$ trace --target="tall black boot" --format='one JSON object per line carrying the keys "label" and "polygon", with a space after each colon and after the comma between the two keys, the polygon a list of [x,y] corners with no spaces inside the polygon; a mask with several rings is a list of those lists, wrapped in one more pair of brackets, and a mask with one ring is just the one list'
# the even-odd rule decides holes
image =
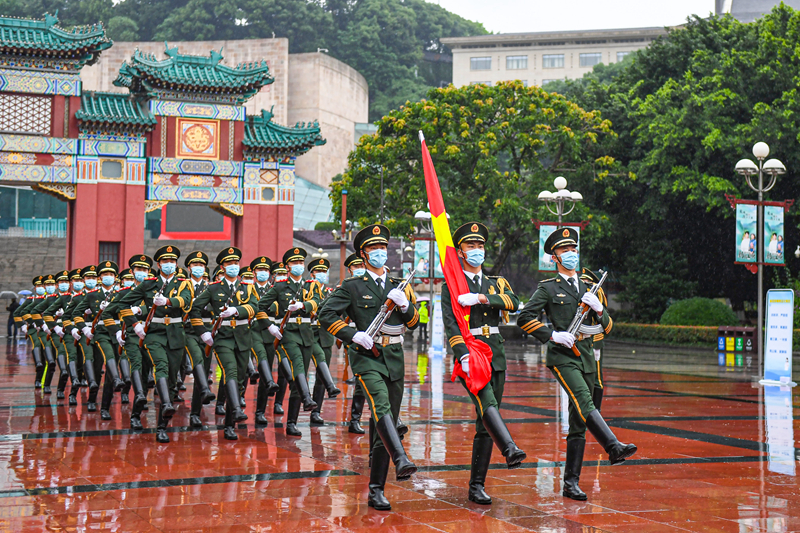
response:
{"label": "tall black boot", "polygon": [[131,385],[132,380],[130,363],[127,358],[121,357],[119,360],[119,370],[120,376],[126,386]]}
{"label": "tall black boot", "polygon": [[202,405],[208,405],[217,398],[211,391],[208,385],[205,369],[201,363],[198,363],[192,370],[194,378],[194,390],[198,390],[199,392]]}
{"label": "tall black boot", "polygon": [[317,406],[310,394],[309,388],[306,375],[302,373],[298,373],[295,377],[294,384],[298,391],[302,400],[303,408],[304,411],[311,411]]}
{"label": "tall black boot", "polygon": [[35,389],[41,389],[42,385],[42,380],[44,376],[47,366],[43,364],[41,367],[36,367],[35,380]]}
{"label": "tall black boot", "polygon": [[134,393],[134,398],[132,412],[137,410],[140,412],[147,402],[147,391],[144,389],[140,370],[133,370],[131,373],[131,380]]}
{"label": "tall black boot", "polygon": [[247,374],[247,378],[249,379],[250,384],[257,385],[260,375],[260,373],[256,369],[253,362],[252,357],[248,356]]}
{"label": "tall black boot", "polygon": [[200,418],[200,414],[202,409],[202,394],[199,387],[197,385],[197,380],[195,377],[195,384],[192,395],[190,416],[189,419],[189,426],[193,428],[200,428],[203,426],[202,421]]}
{"label": "tall black boot", "polygon": [[160,409],[157,414],[157,424],[156,441],[160,443],[169,443],[170,439],[166,430],[167,422]]}
{"label": "tall black boot", "polygon": [[263,360],[258,363],[258,373],[260,377],[261,382],[265,383],[267,396],[270,396],[279,390],[279,386],[273,381],[271,369],[267,361]]}
{"label": "tall black boot", "polygon": [[[95,412],[97,408],[96,402],[99,389],[99,386],[95,380],[95,386],[96,387],[92,388],[90,383],[89,392],[87,398],[87,412]],[[94,379],[94,372],[95,370],[93,361],[87,361],[86,366],[87,378]]]}
{"label": "tall black boot", "polygon": [[55,362],[48,362],[44,376],[43,389],[44,394],[51,394],[51,385],[53,377],[55,372],[56,366]]}
{"label": "tall black boot", "polygon": [[483,411],[482,423],[498,448],[506,459],[508,469],[518,468],[526,458],[526,454],[516,446],[497,408],[493,406],[488,406]]}
{"label": "tall black boot", "polygon": [[66,360],[66,355],[62,354],[58,354],[57,357],[57,362],[59,371],[61,375],[65,375],[68,372]]}
{"label": "tall black boot", "polygon": [[327,391],[329,398],[334,398],[342,392],[335,385],[328,366],[327,362],[320,360],[316,364],[316,375],[317,381],[321,381]]}
{"label": "tall black boot", "polygon": [[390,460],[389,454],[386,449],[382,447],[378,447],[373,453],[370,471],[368,506],[380,510],[391,510],[391,505],[384,493],[385,484],[387,479]]}
{"label": "tall black boot", "polygon": [[324,401],[325,389],[321,379],[318,376],[313,390],[313,401],[317,404],[312,411],[310,417],[310,424],[313,426],[317,426],[324,425],[324,420],[321,416],[322,405]]}
{"label": "tall black boot", "polygon": [[286,377],[279,370],[278,381],[277,383],[279,388],[277,392],[276,390],[273,410],[273,414],[278,415],[284,415],[284,410],[282,405],[288,385],[288,381]]}
{"label": "tall black boot", "polygon": [[638,448],[633,444],[624,444],[619,441],[604,420],[598,410],[593,410],[586,417],[586,427],[609,455],[609,462],[613,465],[620,464],[627,458],[635,454]]}
{"label": "tall black boot", "polygon": [[78,370],[78,366],[76,361],[70,361],[68,364],[68,371],[70,378],[71,388],[76,388],[76,391],[80,386],[80,380]]}
{"label": "tall black boot", "polygon": [[587,500],[587,495],[579,488],[579,481],[584,453],[586,439],[576,439],[567,441],[566,459],[564,469],[562,496],[581,501]]}
{"label": "tall black boot", "polygon": [[120,379],[119,373],[117,365],[116,359],[107,359],[106,363],[106,367],[108,374],[105,379],[111,378],[113,388],[113,392],[119,392],[123,389],[125,385],[124,381]]}
{"label": "tall black boot", "polygon": [[255,426],[264,426],[268,425],[268,421],[265,416],[265,412],[268,400],[267,386],[266,385],[262,375],[259,381],[257,393],[255,416]]}
{"label": "tall black boot", "polygon": [[229,404],[226,413],[224,425],[224,438],[228,440],[238,440],[238,436],[235,431],[234,410],[229,403],[233,400],[228,399]]}
{"label": "tall black boot", "polygon": [[64,393],[68,379],[68,374],[61,371],[57,388],[57,399],[65,399],[65,393]]}
{"label": "tall black boot", "polygon": [[[403,481],[408,479],[417,471],[417,467],[408,458],[405,452],[396,429],[395,422],[390,414],[385,414],[376,424],[376,429],[386,449],[395,465],[397,481]],[[373,453],[373,465],[375,460]]]}
{"label": "tall black boot", "polygon": [[36,370],[43,369],[45,365],[42,356],[42,351],[41,347],[33,347],[32,352]]}
{"label": "tall black boot", "polygon": [[301,399],[290,395],[286,423],[286,435],[296,437],[301,437],[302,433],[298,430],[296,426],[301,404]]}
{"label": "tall black boot", "polygon": [[485,482],[491,459],[493,444],[491,437],[480,437],[476,436],[473,442],[471,470],[469,485],[468,500],[481,505],[489,505],[493,502],[491,498],[485,491]]}
{"label": "tall black boot", "polygon": [[362,416],[365,400],[365,396],[357,395],[352,397],[351,408],[351,417],[348,430],[349,433],[358,434],[365,434],[365,431],[360,424],[360,421]]}
{"label": "tall black boot", "polygon": [[234,423],[247,420],[247,415],[241,410],[238,386],[237,380],[229,378],[225,385],[226,392],[228,400],[226,411],[226,415],[230,412],[233,418]]}
{"label": "tall black boot", "polygon": [[109,411],[112,400],[114,394],[112,382],[107,375],[104,380],[103,392],[101,399],[101,412],[100,410],[102,420],[111,420],[111,416]]}
{"label": "tall black boot", "polygon": [[[160,412],[165,424],[165,427],[176,411],[175,407],[171,404],[170,392],[167,378],[161,377],[156,380],[156,388],[161,404]],[[168,438],[166,442],[169,442]]]}
{"label": "tall black boot", "polygon": [[224,383],[220,380],[218,385],[217,402],[216,400],[215,414],[218,416],[226,416],[226,411],[225,406],[227,402],[227,396],[226,389]]}
{"label": "tall black boot", "polygon": [[45,350],[46,361],[48,365],[54,365],[55,363],[55,357],[54,352],[52,346],[48,345],[45,345],[44,351]]}
{"label": "tall black boot", "polygon": [[603,396],[604,389],[596,386],[593,390],[592,396],[594,407],[599,411],[601,407]]}
{"label": "tall black boot", "polygon": [[88,382],[88,387],[90,393],[94,391],[96,393],[99,388],[95,375],[94,362],[87,360],[84,364],[84,372],[86,379]]}

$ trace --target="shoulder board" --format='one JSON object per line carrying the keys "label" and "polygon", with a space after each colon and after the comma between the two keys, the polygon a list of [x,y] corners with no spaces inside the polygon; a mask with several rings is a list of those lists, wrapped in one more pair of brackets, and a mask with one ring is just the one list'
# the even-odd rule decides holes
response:
{"label": "shoulder board", "polygon": [[498,275],[498,276],[485,275],[486,278],[491,279],[499,279],[502,277]]}
{"label": "shoulder board", "polygon": [[400,283],[405,280],[403,279],[405,278],[401,278],[389,277],[388,279],[391,281],[395,282]]}
{"label": "shoulder board", "polygon": [[554,277],[552,278],[548,278],[550,279],[543,280],[538,283],[542,284],[540,283],[552,282],[556,280],[558,278]]}
{"label": "shoulder board", "polygon": [[221,280],[213,282],[212,282],[207,285],[209,286],[219,284],[221,283]]}
{"label": "shoulder board", "polygon": [[128,287],[125,287],[121,288],[116,291],[117,293],[132,289],[134,287],[132,286]]}
{"label": "shoulder board", "polygon": [[95,289],[94,289],[87,291],[87,294],[95,293],[99,291],[101,289],[97,288]]}
{"label": "shoulder board", "polygon": [[153,276],[152,277],[148,277],[143,281],[154,281],[158,279],[157,277]]}

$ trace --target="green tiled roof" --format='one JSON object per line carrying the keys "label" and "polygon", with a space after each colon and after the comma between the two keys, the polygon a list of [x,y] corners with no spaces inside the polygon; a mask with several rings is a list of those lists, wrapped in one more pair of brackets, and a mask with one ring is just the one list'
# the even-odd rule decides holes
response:
{"label": "green tiled roof", "polygon": [[106,35],[101,22],[90,26],[81,26],[68,30],[59,27],[57,15],[45,14],[42,20],[0,17],[0,52],[20,56],[45,56],[49,58],[60,58],[78,60],[81,66],[86,63],[91,64],[97,60],[101,51],[111,47],[113,43]]}
{"label": "green tiled roof", "polygon": [[81,96],[81,106],[75,115],[78,120],[85,123],[92,123],[96,126],[101,125],[108,125],[109,129],[118,129],[122,126],[126,129],[135,129],[149,131],[155,126],[156,120],[149,110],[128,94],[86,91]]}
{"label": "green tiled roof", "polygon": [[273,113],[262,109],[261,116],[249,117],[245,127],[245,133],[243,143],[246,148],[245,151],[254,154],[266,154],[299,155],[306,152],[315,146],[325,145],[326,140],[321,137],[319,124],[317,122],[305,124],[297,124],[293,127],[281,126],[272,121]]}
{"label": "green tiled roof", "polygon": [[166,48],[167,59],[159,60],[153,55],[136,50],[131,60],[123,63],[120,69],[118,78],[113,82],[116,86],[129,88],[133,93],[154,96],[160,93],[171,92],[194,93],[200,97],[219,98],[228,98],[241,104],[258,92],[263,86],[271,84],[274,80],[265,61],[238,64],[234,68],[219,64],[223,58],[221,52],[213,51],[207,56],[181,55],[176,48]]}

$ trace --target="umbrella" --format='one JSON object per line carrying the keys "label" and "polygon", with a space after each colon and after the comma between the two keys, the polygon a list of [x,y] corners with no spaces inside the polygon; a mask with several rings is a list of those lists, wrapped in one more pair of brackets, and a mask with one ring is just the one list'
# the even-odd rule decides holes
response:
{"label": "umbrella", "polygon": [[0,293],[0,299],[17,299],[17,293],[16,293],[12,291],[3,291],[1,292]]}
{"label": "umbrella", "polygon": [[28,296],[32,294],[33,293],[29,290],[22,290],[18,292],[19,297],[20,296]]}

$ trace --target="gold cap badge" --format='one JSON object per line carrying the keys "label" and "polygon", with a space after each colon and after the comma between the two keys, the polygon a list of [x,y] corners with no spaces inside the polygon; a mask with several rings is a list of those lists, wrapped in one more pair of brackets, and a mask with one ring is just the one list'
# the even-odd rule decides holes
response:
{"label": "gold cap badge", "polygon": [[168,246],[166,250],[169,254],[170,253],[173,251],[171,246]]}
{"label": "gold cap badge", "polygon": [[232,253],[234,252],[233,248],[229,248],[228,251],[228,253]]}
{"label": "gold cap badge", "polygon": [[375,226],[372,231],[373,234],[376,235],[380,234],[380,228],[377,226]]}
{"label": "gold cap badge", "polygon": [[473,224],[470,229],[471,229],[472,232],[477,232],[479,229],[477,224]]}
{"label": "gold cap badge", "polygon": [[562,233],[563,238],[564,237],[568,237],[569,235],[569,230],[565,229]]}

